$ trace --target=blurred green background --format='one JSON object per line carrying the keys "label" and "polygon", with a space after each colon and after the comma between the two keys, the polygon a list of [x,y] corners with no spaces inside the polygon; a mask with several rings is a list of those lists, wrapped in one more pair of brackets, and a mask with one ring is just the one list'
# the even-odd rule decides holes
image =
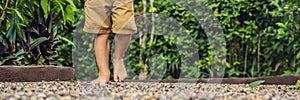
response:
{"label": "blurred green background", "polygon": [[[133,36],[131,43],[130,48],[125,57],[127,70],[130,75],[129,79],[163,79],[186,78],[203,78],[211,76],[223,77],[251,77],[300,74],[300,34],[299,30],[300,26],[300,0],[265,0],[261,1],[251,0],[191,0],[187,1],[155,0],[135,0],[135,12],[139,33]],[[94,76],[98,74],[89,72],[92,70],[96,73],[97,69],[93,53],[93,41],[94,35],[90,34],[86,34],[81,30],[84,22],[84,0],[1,0],[0,5],[0,65],[54,65],[74,67],[80,70],[77,78],[83,79],[87,76]],[[213,42],[206,34],[212,34],[216,37],[224,33],[224,37],[216,38]],[[215,42],[225,38],[226,44],[226,48],[221,48],[225,43],[216,45]],[[213,58],[212,55],[221,55],[218,57],[226,59]],[[218,22],[212,22],[213,18],[217,18]],[[219,28],[223,31],[206,31],[209,30],[218,30]],[[197,58],[195,61],[186,58]],[[186,44],[192,44],[192,46],[186,46]],[[212,51],[216,47],[218,51]],[[213,63],[219,63],[213,67]],[[224,73],[222,68],[226,67]],[[110,38],[113,39],[113,33]]]}

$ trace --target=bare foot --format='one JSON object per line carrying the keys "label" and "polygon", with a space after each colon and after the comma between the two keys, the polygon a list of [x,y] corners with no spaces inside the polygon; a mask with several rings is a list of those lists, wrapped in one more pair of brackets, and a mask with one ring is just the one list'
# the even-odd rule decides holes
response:
{"label": "bare foot", "polygon": [[101,75],[101,77],[99,74],[99,77],[91,81],[90,83],[95,85],[96,84],[107,84],[109,80],[109,76],[105,76]]}
{"label": "bare foot", "polygon": [[115,59],[113,60],[114,72],[114,81],[119,82],[117,81],[121,82],[124,81],[127,76],[127,74],[126,69],[124,64],[123,59],[118,59],[120,60]]}

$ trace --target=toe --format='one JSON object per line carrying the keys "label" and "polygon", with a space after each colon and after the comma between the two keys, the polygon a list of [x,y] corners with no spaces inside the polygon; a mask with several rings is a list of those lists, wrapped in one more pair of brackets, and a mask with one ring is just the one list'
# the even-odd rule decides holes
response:
{"label": "toe", "polygon": [[114,75],[114,81],[117,82],[118,80],[118,76],[116,75]]}
{"label": "toe", "polygon": [[124,80],[123,76],[122,78],[121,76],[119,79],[120,82],[123,82]]}

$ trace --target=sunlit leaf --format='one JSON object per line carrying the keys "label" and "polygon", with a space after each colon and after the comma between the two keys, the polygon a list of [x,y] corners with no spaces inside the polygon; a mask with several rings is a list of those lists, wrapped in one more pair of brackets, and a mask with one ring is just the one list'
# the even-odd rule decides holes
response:
{"label": "sunlit leaf", "polygon": [[74,22],[75,21],[74,14],[73,6],[69,5],[66,7],[66,11],[65,9],[66,16],[65,16],[68,21]]}
{"label": "sunlit leaf", "polygon": [[297,80],[296,84],[295,85],[295,86],[298,90],[300,87],[300,80]]}
{"label": "sunlit leaf", "polygon": [[278,35],[282,35],[285,34],[284,30],[283,29],[279,29],[278,31]]}
{"label": "sunlit leaf", "polygon": [[263,80],[260,80],[252,82],[247,86],[252,87],[258,86],[265,82],[264,80]]}
{"label": "sunlit leaf", "polygon": [[300,59],[300,52],[298,52],[296,56],[297,59]]}
{"label": "sunlit leaf", "polygon": [[70,40],[66,38],[59,35],[58,34],[58,38],[63,41],[67,42],[67,43],[72,45],[75,46],[75,44]]}
{"label": "sunlit leaf", "polygon": [[287,28],[285,27],[287,26],[282,23],[279,22],[275,24],[278,26],[283,28]]}
{"label": "sunlit leaf", "polygon": [[73,1],[74,0],[65,0],[69,3],[74,7],[76,7]]}
{"label": "sunlit leaf", "polygon": [[283,74],[281,75],[283,76],[289,75],[293,74],[293,72],[288,70],[283,72],[285,73]]}
{"label": "sunlit leaf", "polygon": [[41,0],[41,6],[45,15],[44,16],[46,19],[49,11],[48,7],[49,3],[48,0]]}
{"label": "sunlit leaf", "polygon": [[300,74],[300,68],[297,68],[295,75],[296,74]]}
{"label": "sunlit leaf", "polygon": [[22,20],[24,20],[24,19],[21,14],[18,10],[14,10],[19,18]]}

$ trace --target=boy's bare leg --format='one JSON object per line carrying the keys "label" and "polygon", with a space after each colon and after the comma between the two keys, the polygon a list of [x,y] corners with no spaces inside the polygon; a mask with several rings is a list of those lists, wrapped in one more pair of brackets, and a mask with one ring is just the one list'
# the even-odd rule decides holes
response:
{"label": "boy's bare leg", "polygon": [[124,80],[127,76],[127,74],[123,60],[123,57],[125,53],[129,46],[131,38],[131,35],[129,34],[116,34],[114,38],[115,47],[113,55],[113,59],[114,73],[114,81],[124,81]]}
{"label": "boy's bare leg", "polygon": [[94,46],[96,60],[98,67],[99,71],[98,74],[98,78],[95,79],[90,82],[93,84],[99,84],[97,83],[103,84],[107,84],[109,80],[110,76],[109,63],[109,56],[110,48],[109,39],[108,41],[109,34],[97,34],[95,39]]}

